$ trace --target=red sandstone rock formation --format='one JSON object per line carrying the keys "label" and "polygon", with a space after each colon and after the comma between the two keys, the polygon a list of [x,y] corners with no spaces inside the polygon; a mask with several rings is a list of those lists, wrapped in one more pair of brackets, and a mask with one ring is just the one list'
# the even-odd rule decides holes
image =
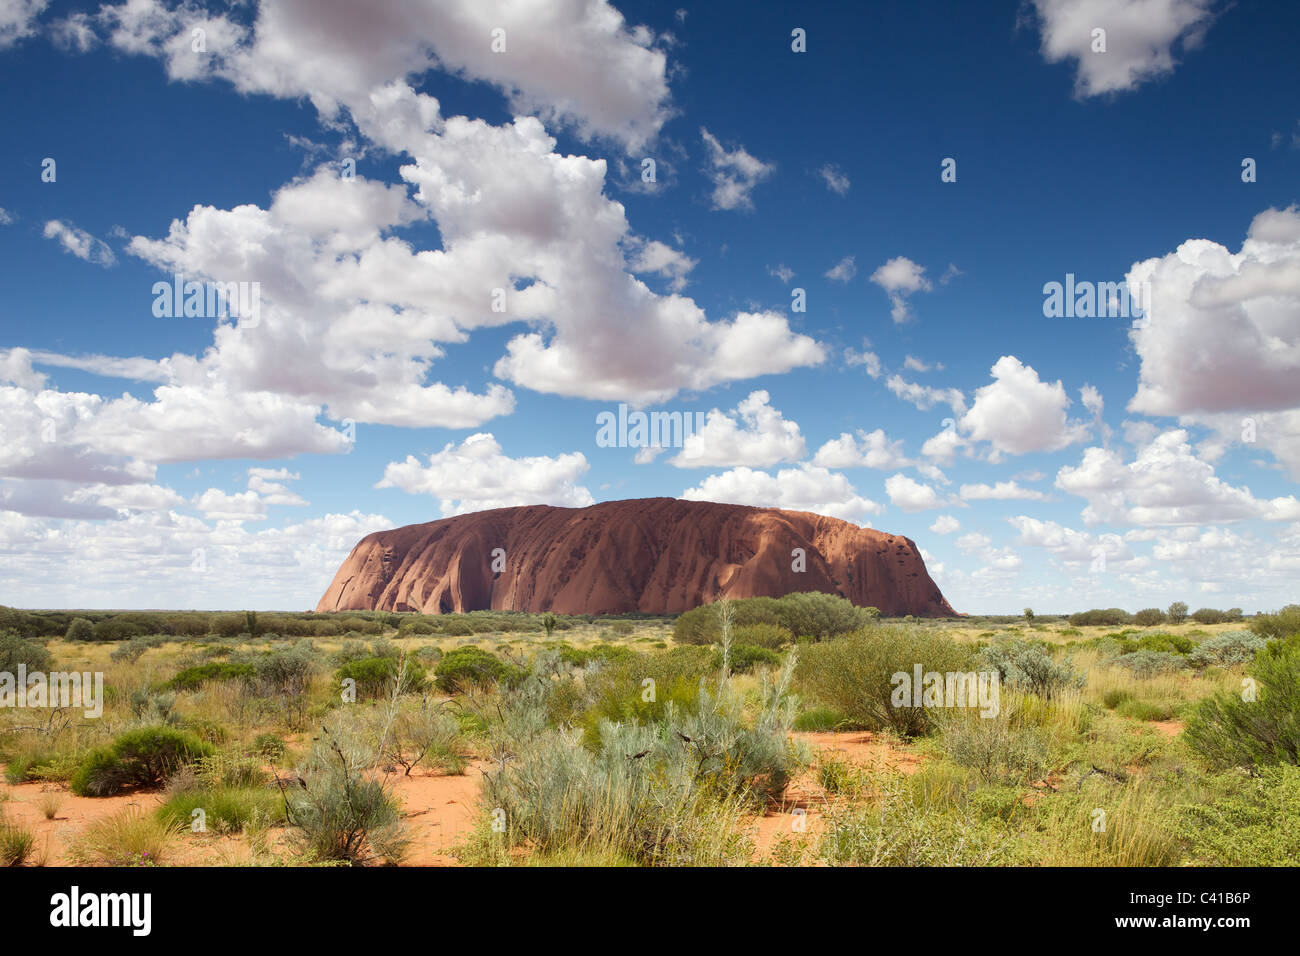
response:
{"label": "red sandstone rock formation", "polygon": [[[491,510],[369,534],[352,551],[317,606],[316,611],[367,610],[418,611],[430,614],[490,609],[574,614],[679,613],[721,597],[779,596],[804,590],[838,594],[861,606],[875,606],[885,615],[947,616],[955,614],[928,573],[912,540],[817,514],[665,498],[606,502],[578,510],[540,505]],[[795,548],[805,549],[806,570],[792,570]]]}

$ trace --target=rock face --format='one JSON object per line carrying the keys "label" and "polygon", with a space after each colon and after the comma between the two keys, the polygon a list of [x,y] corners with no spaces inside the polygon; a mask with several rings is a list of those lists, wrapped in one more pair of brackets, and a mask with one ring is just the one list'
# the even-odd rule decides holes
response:
{"label": "rock face", "polygon": [[[800,590],[839,594],[859,606],[875,606],[885,615],[949,616],[955,613],[928,574],[912,540],[817,514],[664,498],[608,502],[581,509],[535,506],[491,510],[369,534],[352,550],[315,610],[319,611],[368,610],[415,611],[431,614],[491,609],[578,614],[679,613],[721,597],[779,596]],[[793,549],[803,549],[805,569],[797,572]]]}

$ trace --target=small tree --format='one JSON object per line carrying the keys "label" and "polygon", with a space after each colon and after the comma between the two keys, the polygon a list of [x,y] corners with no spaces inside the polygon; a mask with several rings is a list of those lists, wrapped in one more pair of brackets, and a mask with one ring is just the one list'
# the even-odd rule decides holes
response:
{"label": "small tree", "polygon": [[94,623],[86,618],[76,618],[70,624],[66,634],[66,640],[70,642],[86,642],[94,639]]}
{"label": "small tree", "polygon": [[1032,622],[1035,618],[1034,611],[1030,608],[1024,608],[1024,616],[1026,620]]}
{"label": "small tree", "polygon": [[547,612],[543,618],[542,623],[547,639],[551,639],[554,630],[558,622],[556,617],[552,612]]}
{"label": "small tree", "polygon": [[1188,605],[1184,602],[1178,601],[1171,604],[1168,611],[1168,616],[1171,623],[1178,624],[1186,620],[1188,613]]}

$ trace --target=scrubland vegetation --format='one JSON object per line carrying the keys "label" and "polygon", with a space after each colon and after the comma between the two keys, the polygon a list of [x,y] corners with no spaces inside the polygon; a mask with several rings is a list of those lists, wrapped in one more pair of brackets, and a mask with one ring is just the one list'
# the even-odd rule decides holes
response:
{"label": "scrubland vegetation", "polygon": [[[723,602],[670,618],[510,614],[31,612],[0,608],[0,670],[102,672],[103,716],[88,719],[79,708],[0,708],[0,864],[317,865],[455,862],[471,865],[1297,865],[1300,851],[1300,605],[1246,619],[1238,610],[1096,610],[1074,614],[893,621],[823,594]],[[995,712],[896,697],[896,674],[920,672],[996,674],[1000,694]],[[472,816],[432,851],[428,792],[459,782],[471,790]]]}

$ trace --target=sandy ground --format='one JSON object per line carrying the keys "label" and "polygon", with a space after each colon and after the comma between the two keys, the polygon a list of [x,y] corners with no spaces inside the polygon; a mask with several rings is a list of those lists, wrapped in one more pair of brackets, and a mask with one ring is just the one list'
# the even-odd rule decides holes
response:
{"label": "sandy ground", "polygon": [[[794,779],[783,804],[751,822],[757,858],[765,857],[779,838],[787,834],[798,841],[812,838],[819,832],[826,796],[817,782],[815,769],[818,756],[824,754],[871,769],[896,769],[906,774],[918,770],[922,757],[875,734],[859,732],[820,732],[795,735],[813,747],[814,767]],[[406,866],[457,866],[451,850],[471,833],[475,819],[475,805],[484,764],[475,760],[462,776],[416,773],[408,777],[396,772],[386,777],[403,803],[412,840]],[[55,818],[46,821],[39,804],[48,786],[37,782],[5,787],[8,798],[0,806],[8,818],[29,828],[38,837],[33,863],[55,866],[73,865],[68,848],[88,822],[132,807],[151,813],[162,803],[157,792],[140,792],[105,798],[79,798],[62,787],[55,787],[61,802]],[[175,865],[226,865],[250,862],[254,857],[244,837],[184,833],[175,841],[165,862]],[[277,829],[270,837],[270,854],[277,855],[288,850],[284,831]]]}

